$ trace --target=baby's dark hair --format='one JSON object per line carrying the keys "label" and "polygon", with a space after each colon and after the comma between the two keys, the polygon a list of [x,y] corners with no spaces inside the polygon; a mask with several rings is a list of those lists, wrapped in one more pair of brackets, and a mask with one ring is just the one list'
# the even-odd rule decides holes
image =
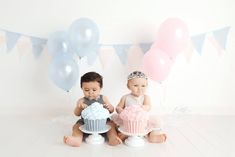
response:
{"label": "baby's dark hair", "polygon": [[85,82],[94,82],[95,81],[99,83],[101,89],[103,86],[103,77],[99,74],[95,72],[88,72],[84,74],[81,78],[80,85],[82,89],[82,83]]}

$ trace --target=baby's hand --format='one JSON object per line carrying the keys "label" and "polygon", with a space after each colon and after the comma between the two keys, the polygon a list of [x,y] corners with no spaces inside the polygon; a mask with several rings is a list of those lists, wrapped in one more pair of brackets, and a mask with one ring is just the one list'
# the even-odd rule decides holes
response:
{"label": "baby's hand", "polygon": [[146,111],[149,111],[150,109],[150,107],[146,105],[142,105],[141,108]]}
{"label": "baby's hand", "polygon": [[80,103],[80,105],[79,103],[77,107],[83,110],[84,109],[88,106],[87,105],[83,103]]}
{"label": "baby's hand", "polygon": [[114,110],[113,109],[113,106],[109,104],[103,104],[103,107],[109,110],[110,111]]}
{"label": "baby's hand", "polygon": [[117,107],[116,109],[117,113],[121,113],[124,109],[120,107]]}
{"label": "baby's hand", "polygon": [[103,104],[103,107],[107,109],[109,108],[109,104]]}

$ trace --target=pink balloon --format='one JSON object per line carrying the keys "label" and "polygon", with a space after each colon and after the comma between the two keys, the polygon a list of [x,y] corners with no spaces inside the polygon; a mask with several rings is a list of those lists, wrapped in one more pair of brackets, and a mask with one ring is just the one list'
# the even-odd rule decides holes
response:
{"label": "pink balloon", "polygon": [[167,53],[171,58],[174,58],[186,47],[189,40],[190,39],[187,27],[185,23],[181,20],[177,18],[169,18],[162,23],[158,32],[156,41],[153,45],[153,47],[157,47],[161,49]]}
{"label": "pink balloon", "polygon": [[143,64],[143,69],[144,71],[152,80],[161,82],[161,81],[165,80],[168,75],[170,71],[171,65],[172,67],[173,62],[165,52],[157,48],[153,47],[144,55]]}

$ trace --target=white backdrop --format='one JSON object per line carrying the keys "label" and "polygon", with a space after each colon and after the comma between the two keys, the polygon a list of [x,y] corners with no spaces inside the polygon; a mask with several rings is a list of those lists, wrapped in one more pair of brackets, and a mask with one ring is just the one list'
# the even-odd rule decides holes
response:
{"label": "white backdrop", "polygon": [[[185,54],[181,53],[176,60],[167,79],[161,84],[154,82],[150,80],[148,93],[151,97],[153,104],[153,112],[160,113],[184,113],[207,114],[235,114],[235,52],[235,34],[234,30],[235,22],[234,18],[235,2],[231,0],[219,1],[221,0],[195,1],[180,0],[175,2],[168,0],[163,1],[151,0],[127,1],[121,0],[117,2],[106,0],[93,1],[91,0],[43,0],[39,1],[27,0],[16,1],[12,0],[0,0],[0,29],[3,29],[23,34],[47,38],[49,33],[59,30],[66,30],[73,21],[81,17],[88,17],[94,20],[100,28],[100,43],[105,44],[128,43],[135,44],[139,42],[153,41],[160,24],[168,17],[179,17],[187,24],[191,35],[207,32],[226,26],[231,26],[227,42],[227,49],[219,56],[217,50],[206,38],[201,56],[195,50],[190,60],[186,59]],[[45,49],[42,55],[37,59],[34,58],[32,53],[28,52],[23,53],[19,53],[16,47],[10,52],[6,52],[6,45],[0,45],[0,105],[1,111],[8,111],[29,110],[37,111],[42,108],[46,111],[52,109],[63,109],[65,113],[71,113],[77,99],[82,96],[79,84],[79,79],[75,87],[68,93],[57,88],[48,77],[48,68],[51,58]],[[105,67],[102,66],[98,57],[92,66],[87,65],[86,58],[78,61],[81,75],[87,71],[94,70],[100,73],[104,76],[104,85],[103,94],[108,96],[113,105],[116,106],[121,96],[127,92],[125,78],[130,71],[138,68],[139,63],[128,58],[129,64],[123,65],[114,51],[113,47],[102,47],[101,52],[111,53]],[[137,48],[133,47],[128,56],[135,52],[139,57],[139,62],[143,54]]]}

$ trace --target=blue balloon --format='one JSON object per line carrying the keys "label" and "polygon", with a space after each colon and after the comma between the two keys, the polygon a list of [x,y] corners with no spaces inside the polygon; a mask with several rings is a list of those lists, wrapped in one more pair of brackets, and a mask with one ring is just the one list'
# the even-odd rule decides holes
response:
{"label": "blue balloon", "polygon": [[53,56],[54,56],[61,53],[71,53],[72,51],[70,49],[69,45],[68,36],[67,32],[63,31],[57,31],[53,33],[48,37],[47,45],[48,49],[48,52]]}
{"label": "blue balloon", "polygon": [[68,91],[75,85],[77,80],[78,80],[79,74],[79,70],[77,62],[73,59],[72,55],[64,53],[65,54],[56,55],[53,59],[50,65],[49,70],[49,76],[54,83],[60,88],[66,91]]}
{"label": "blue balloon", "polygon": [[99,30],[96,24],[91,20],[87,18],[80,18],[72,23],[68,31],[68,36],[69,42],[73,51],[77,53],[80,57],[87,56],[87,52],[88,53],[96,47],[97,47],[99,39]]}

